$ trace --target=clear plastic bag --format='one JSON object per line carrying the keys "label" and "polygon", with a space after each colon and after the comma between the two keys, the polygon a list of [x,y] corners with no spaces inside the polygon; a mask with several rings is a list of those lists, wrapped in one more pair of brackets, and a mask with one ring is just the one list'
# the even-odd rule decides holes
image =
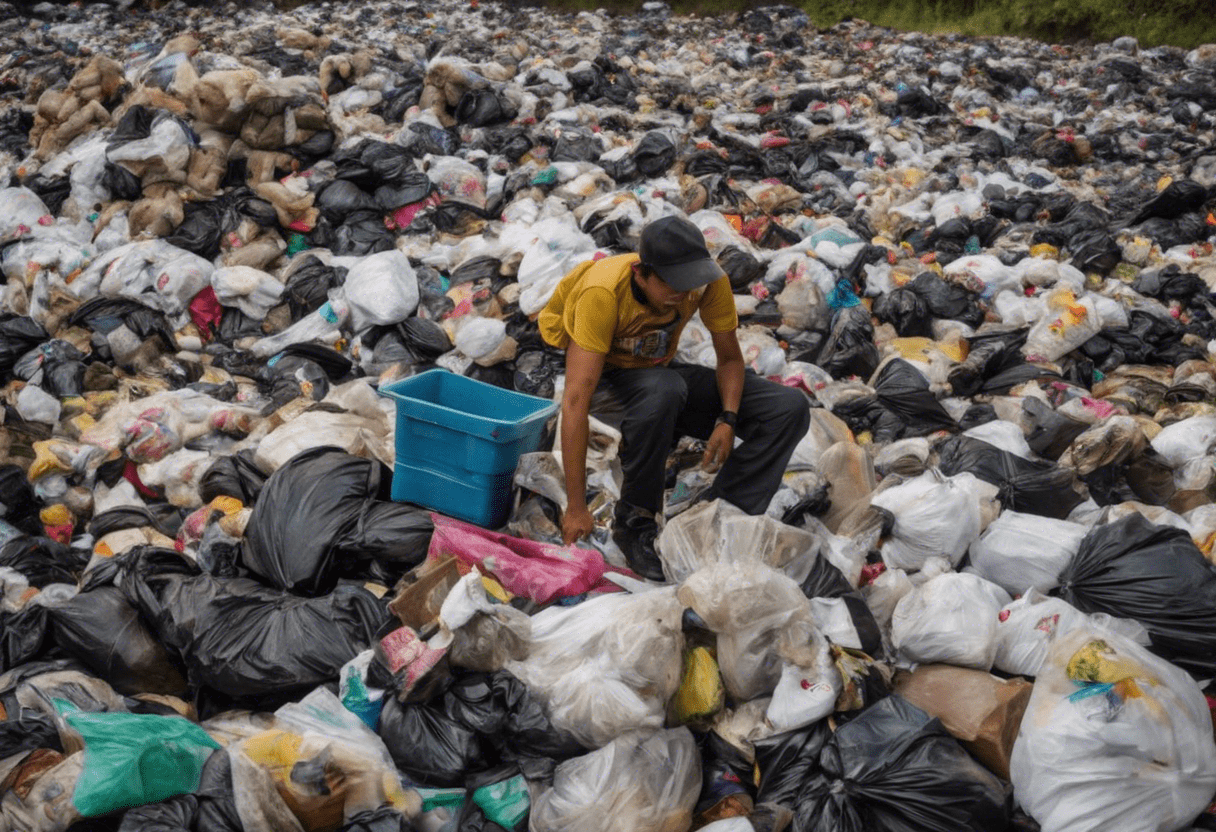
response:
{"label": "clear plastic bag", "polygon": [[686,727],[666,731],[630,733],[617,739],[602,749],[559,765],[554,774],[553,787],[539,795],[532,810],[529,828],[534,832],[673,832],[689,829],[692,822],[692,813],[701,789],[700,755],[692,735]]}
{"label": "clear plastic bag", "polygon": [[591,598],[574,607],[550,607],[532,616],[532,636],[527,659],[508,663],[506,669],[526,684],[542,703],[556,728],[565,730],[588,747],[601,747],[630,730],[662,727],[668,701],[678,688],[681,679],[684,639],[682,629],[683,604],[676,599],[675,588],[663,588],[636,595],[614,594]]}
{"label": "clear plastic bag", "polygon": [[945,478],[938,470],[931,470],[918,477],[880,492],[872,498],[871,504],[890,512],[896,517],[891,535],[882,548],[883,561],[889,566],[910,570],[920,569],[928,557],[944,555],[957,565],[970,544],[979,536],[981,529],[981,500],[986,490],[984,484],[968,473]]}
{"label": "clear plastic bag", "polygon": [[349,305],[351,326],[357,333],[372,326],[397,324],[410,316],[418,306],[420,293],[416,274],[406,255],[396,249],[367,256],[350,266],[344,285],[345,297]]}

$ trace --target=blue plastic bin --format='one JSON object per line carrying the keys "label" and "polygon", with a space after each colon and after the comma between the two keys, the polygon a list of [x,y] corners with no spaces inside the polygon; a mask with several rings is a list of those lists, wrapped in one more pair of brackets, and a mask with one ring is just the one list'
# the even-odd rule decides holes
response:
{"label": "blue plastic bin", "polygon": [[506,522],[512,503],[512,480],[520,455],[537,450],[547,421],[558,406],[551,401],[501,388],[437,368],[381,387],[379,392],[397,403],[396,458],[392,487],[392,500],[414,503],[487,528],[498,528]]}

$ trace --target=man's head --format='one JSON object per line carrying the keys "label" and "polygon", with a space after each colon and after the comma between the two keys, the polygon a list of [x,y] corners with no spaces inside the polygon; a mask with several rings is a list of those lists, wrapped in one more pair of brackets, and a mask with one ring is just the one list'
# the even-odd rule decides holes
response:
{"label": "man's head", "polygon": [[702,232],[691,222],[683,217],[666,216],[650,223],[642,230],[639,249],[640,264],[655,275],[675,293],[682,294],[704,286],[722,276],[724,272],[710,256]]}

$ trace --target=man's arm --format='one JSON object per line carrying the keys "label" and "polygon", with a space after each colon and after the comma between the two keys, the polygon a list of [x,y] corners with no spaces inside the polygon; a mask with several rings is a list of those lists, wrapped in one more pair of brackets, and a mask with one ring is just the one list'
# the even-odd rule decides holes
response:
{"label": "man's arm", "polygon": [[568,504],[562,519],[563,541],[567,546],[592,533],[593,521],[586,504],[586,457],[589,438],[588,420],[591,400],[604,366],[604,355],[588,351],[572,342],[567,348],[565,384],[562,406],[561,444]]}
{"label": "man's arm", "polygon": [[[745,365],[735,329],[725,332],[710,332],[717,361],[716,375],[719,393],[724,411],[738,412],[743,389]],[[717,470],[728,458],[733,448],[735,433],[730,424],[718,423],[711,434],[701,466],[712,472]]]}

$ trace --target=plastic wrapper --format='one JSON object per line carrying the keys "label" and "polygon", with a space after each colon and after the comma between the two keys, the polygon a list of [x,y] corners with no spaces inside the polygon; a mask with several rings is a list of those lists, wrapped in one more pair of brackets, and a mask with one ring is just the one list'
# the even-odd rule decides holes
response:
{"label": "plastic wrapper", "polygon": [[997,621],[1001,608],[1011,600],[1000,587],[972,574],[948,573],[934,578],[907,594],[896,606],[892,616],[891,631],[892,645],[907,659],[920,663],[937,662],[984,670],[990,669],[995,658]]}
{"label": "plastic wrapper", "polygon": [[530,828],[536,832],[557,832],[576,828],[590,832],[659,832],[688,828],[701,786],[699,769],[700,755],[691,733],[685,727],[665,731],[635,732],[620,737],[600,750],[560,765],[556,769],[552,788],[541,793],[532,809]]}
{"label": "plastic wrapper", "polygon": [[1183,671],[1128,640],[1109,632],[1082,627],[1057,639],[1037,679],[1011,758],[1011,777],[1020,805],[1045,828],[1056,830],[1094,830],[1114,827],[1164,831],[1185,828],[1209,803],[1216,780],[1216,755],[1209,711],[1196,683]]}

